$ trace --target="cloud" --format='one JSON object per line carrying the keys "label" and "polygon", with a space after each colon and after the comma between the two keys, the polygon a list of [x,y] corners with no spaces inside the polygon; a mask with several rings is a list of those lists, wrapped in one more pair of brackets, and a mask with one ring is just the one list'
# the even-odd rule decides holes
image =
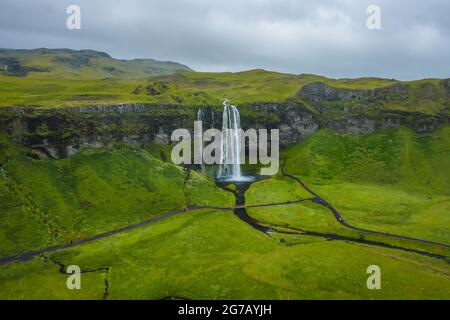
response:
{"label": "cloud", "polygon": [[[237,71],[255,68],[262,68],[292,73],[313,73],[336,77],[377,76],[404,79],[450,76],[450,22],[447,15],[450,10],[450,2],[443,0],[401,0],[397,1],[385,0],[319,0],[230,0],[224,1],[202,0],[122,0],[116,1],[98,0],[94,1],[84,0],[57,1],[51,0],[2,0],[0,4],[0,47],[21,48],[50,47],[88,48],[105,51],[118,58],[148,57],[185,63],[197,70],[210,71]],[[82,30],[67,30],[65,26],[66,8],[71,4],[80,5],[82,12]],[[371,3],[381,7],[382,29],[375,31],[366,29],[366,9]]]}

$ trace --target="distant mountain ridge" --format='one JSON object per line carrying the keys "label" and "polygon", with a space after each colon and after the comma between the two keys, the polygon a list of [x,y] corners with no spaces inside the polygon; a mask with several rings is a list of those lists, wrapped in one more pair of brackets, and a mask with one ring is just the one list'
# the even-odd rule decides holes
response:
{"label": "distant mountain ridge", "polygon": [[160,61],[152,59],[140,59],[124,60],[112,58],[108,53],[92,50],[52,49],[41,48],[39,49],[0,49],[0,74],[19,77],[25,77],[30,76],[42,78],[84,78],[99,79],[110,78],[133,79],[142,79],[150,76],[171,75],[181,71],[192,71],[189,67],[172,61]]}

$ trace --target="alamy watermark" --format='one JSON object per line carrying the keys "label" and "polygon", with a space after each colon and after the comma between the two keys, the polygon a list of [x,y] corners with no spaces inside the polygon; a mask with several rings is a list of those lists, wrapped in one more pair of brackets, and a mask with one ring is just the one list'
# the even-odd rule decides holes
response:
{"label": "alamy watermark", "polygon": [[[381,30],[381,10],[380,6],[372,4],[368,6],[366,10],[366,14],[369,15],[366,21],[366,27],[370,30]],[[66,25],[67,29],[72,30],[81,30],[81,10],[80,6],[76,5],[71,5],[67,7],[66,12],[69,15],[66,20]]]}
{"label": "alamy watermark", "polygon": [[366,25],[369,30],[381,30],[381,8],[377,5],[371,5],[367,7],[366,12],[369,15],[366,21]]}
{"label": "alamy watermark", "polygon": [[72,30],[80,30],[81,28],[81,8],[77,5],[71,5],[67,7],[66,12],[69,15],[66,20],[66,25],[67,29]]}
{"label": "alamy watermark", "polygon": [[202,121],[194,121],[194,138],[188,129],[178,129],[174,130],[171,136],[171,142],[179,142],[172,148],[171,158],[173,163],[179,165],[185,164],[227,165],[256,164],[269,165],[260,169],[260,175],[273,175],[277,173],[279,168],[279,129],[274,129],[270,130],[270,143],[269,140],[269,133],[267,129],[249,129],[245,131],[241,129],[226,129],[222,131],[218,129],[211,128],[203,132],[202,125]]}
{"label": "alamy watermark", "polygon": [[77,265],[71,265],[67,267],[66,273],[71,275],[67,278],[66,285],[69,290],[77,289],[81,289],[81,270],[79,266]]}
{"label": "alamy watermark", "polygon": [[377,265],[369,265],[367,269],[367,274],[370,274],[366,282],[367,287],[370,291],[375,289],[377,290],[381,289],[381,270],[379,266]]}

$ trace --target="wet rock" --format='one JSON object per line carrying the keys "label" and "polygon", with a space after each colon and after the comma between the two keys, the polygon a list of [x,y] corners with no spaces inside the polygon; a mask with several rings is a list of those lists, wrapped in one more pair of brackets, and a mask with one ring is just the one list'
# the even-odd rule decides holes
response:
{"label": "wet rock", "polygon": [[155,136],[154,139],[154,143],[160,145],[166,145],[170,144],[170,137],[169,135],[165,133],[163,128],[160,128],[158,132]]}
{"label": "wet rock", "polygon": [[75,147],[76,146],[69,145],[66,147],[66,151],[65,153],[67,157],[69,157],[75,154],[80,151],[80,149]]}
{"label": "wet rock", "polygon": [[36,149],[31,149],[30,156],[35,159],[41,160],[45,160],[49,158],[48,157],[43,151]]}

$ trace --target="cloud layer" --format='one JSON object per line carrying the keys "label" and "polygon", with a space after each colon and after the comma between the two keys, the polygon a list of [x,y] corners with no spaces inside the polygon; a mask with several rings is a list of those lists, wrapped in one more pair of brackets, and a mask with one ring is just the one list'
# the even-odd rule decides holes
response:
{"label": "cloud layer", "polygon": [[[149,57],[180,62],[200,71],[237,71],[255,68],[261,68],[292,73],[312,73],[335,77],[377,76],[402,79],[413,79],[429,77],[450,77],[450,2],[445,0],[377,0],[234,0],[117,0],[69,0],[1,0],[0,5],[0,47],[12,48],[63,47],[82,49],[88,48],[107,52],[117,58]],[[81,6],[82,30],[67,30],[65,23],[67,18],[66,9],[71,3]],[[381,8],[382,30],[368,30],[366,26],[366,8],[374,3]]]}

